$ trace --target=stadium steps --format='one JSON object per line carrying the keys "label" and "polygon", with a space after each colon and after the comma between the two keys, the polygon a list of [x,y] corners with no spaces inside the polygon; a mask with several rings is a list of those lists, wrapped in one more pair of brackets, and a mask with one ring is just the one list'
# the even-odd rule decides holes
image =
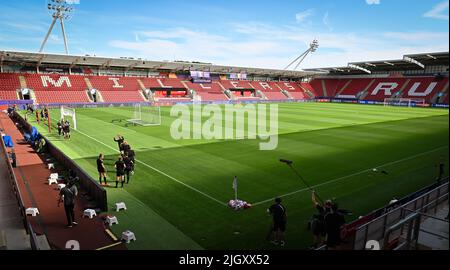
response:
{"label": "stadium steps", "polygon": [[442,91],[439,92],[435,94],[433,98],[431,99],[431,103],[435,104],[436,103],[437,103],[439,95],[441,94],[442,96],[439,100],[439,104],[445,104],[445,101],[448,95],[449,83],[450,82],[447,82]]}
{"label": "stadium steps", "polygon": [[232,92],[225,88],[221,82],[217,82],[221,89],[222,89],[223,93],[228,100],[236,100],[236,98]]}
{"label": "stadium steps", "polygon": [[137,79],[138,84],[141,88],[142,91],[143,89],[143,91],[147,89],[144,84],[140,79]]}
{"label": "stadium steps", "polygon": [[283,90],[279,85],[275,83],[275,87],[277,87],[280,91],[284,91]]}
{"label": "stadium steps", "polygon": [[[141,89],[139,90],[141,91],[139,91],[145,101],[151,101],[153,100],[153,96],[150,94],[148,97],[145,93],[145,92],[147,89],[144,84],[140,79],[137,79],[137,82]],[[151,94],[151,91],[150,92]]]}
{"label": "stadium steps", "polygon": [[86,90],[85,92],[88,97],[89,102],[93,103],[94,101],[92,94],[91,95],[90,90]]}
{"label": "stadium steps", "polygon": [[286,96],[287,96],[288,99],[294,99],[290,92],[286,90],[283,91],[282,89],[282,93]]}
{"label": "stadium steps", "polygon": [[181,81],[181,83],[185,88],[189,90],[189,88],[185,81]]}
{"label": "stadium steps", "polygon": [[347,89],[347,87],[351,84],[353,80],[348,80],[345,84],[338,92],[337,94],[336,92],[336,97],[340,96],[342,93],[343,92]]}
{"label": "stadium steps", "polygon": [[323,94],[324,97],[328,97],[327,89],[326,85],[325,80],[321,80],[321,82]]}
{"label": "stadium steps", "polygon": [[256,90],[256,96],[259,97],[264,100],[268,100],[268,98],[262,91],[258,90]]}
{"label": "stadium steps", "polygon": [[85,77],[84,80],[85,81],[88,88],[90,90],[94,88],[92,84],[89,79],[90,78]]}
{"label": "stadium steps", "polygon": [[300,88],[305,92],[308,97],[309,95],[309,98],[314,99],[315,97],[315,95],[310,91],[304,87],[300,84],[299,83]]}
{"label": "stadium steps", "polygon": [[376,81],[374,78],[361,93],[359,100],[364,100],[367,96],[369,93],[368,91],[370,88]]}
{"label": "stadium steps", "polygon": [[144,90],[140,90],[138,91],[141,96],[142,97],[144,101],[150,101],[149,98],[149,96],[148,98],[144,92]]}
{"label": "stadium steps", "polygon": [[[402,86],[398,92],[398,94],[399,92],[398,97],[403,97],[404,95],[404,93],[403,93],[405,89],[411,80],[409,79],[407,79],[405,83]],[[395,95],[396,94],[392,95],[395,96]]]}
{"label": "stadium steps", "polygon": [[100,90],[97,89],[97,102],[104,102],[104,99]]}
{"label": "stadium steps", "polygon": [[226,91],[227,89],[220,83],[222,82],[217,82],[220,87],[222,90],[222,91]]}
{"label": "stadium steps", "polygon": [[[93,102],[93,99],[91,99],[89,91],[93,89],[95,89],[94,88],[89,78],[85,77],[84,80],[88,89],[86,92],[87,96],[88,96],[88,100],[91,102]],[[104,102],[104,100],[100,90],[98,88],[97,90],[97,102]]]}
{"label": "stadium steps", "polygon": [[226,95],[228,99],[231,100],[237,100],[237,98],[232,91],[228,90],[226,90],[224,91],[225,97]]}
{"label": "stadium steps", "polygon": [[21,88],[28,88],[26,80],[24,76],[19,76],[19,80]]}

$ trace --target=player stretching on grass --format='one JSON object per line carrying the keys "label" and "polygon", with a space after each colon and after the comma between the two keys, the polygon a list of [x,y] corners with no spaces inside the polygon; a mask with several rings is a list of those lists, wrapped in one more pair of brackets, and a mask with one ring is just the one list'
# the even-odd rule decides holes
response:
{"label": "player stretching on grass", "polygon": [[[97,160],[97,168],[99,175],[99,179],[100,185],[108,186],[106,179],[107,171],[105,166],[104,165],[104,155],[102,154],[100,154]],[[104,181],[104,185],[102,182],[102,177]]]}
{"label": "player stretching on grass", "polygon": [[123,189],[124,181],[125,169],[126,167],[124,162],[122,156],[119,156],[118,162],[117,160],[115,164],[116,172],[116,188],[118,188],[118,183],[121,182],[121,186]]}

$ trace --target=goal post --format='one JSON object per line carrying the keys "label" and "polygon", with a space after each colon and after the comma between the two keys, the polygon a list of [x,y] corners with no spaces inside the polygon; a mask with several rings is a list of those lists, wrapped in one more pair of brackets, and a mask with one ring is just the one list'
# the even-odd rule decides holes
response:
{"label": "goal post", "polygon": [[420,106],[424,106],[427,104],[426,103],[425,99],[411,98],[386,98],[384,101],[384,106],[402,106],[409,107]]}
{"label": "goal post", "polygon": [[61,106],[60,111],[60,118],[59,120],[67,118],[65,117],[70,117],[72,118],[73,126],[74,129],[77,130],[77,126],[76,115],[75,109],[66,107],[65,106]]}
{"label": "goal post", "polygon": [[154,106],[143,104],[138,103],[133,105],[133,112],[132,117],[131,119],[127,119],[127,122],[135,125],[146,126],[157,126],[161,125],[161,111],[159,106]]}

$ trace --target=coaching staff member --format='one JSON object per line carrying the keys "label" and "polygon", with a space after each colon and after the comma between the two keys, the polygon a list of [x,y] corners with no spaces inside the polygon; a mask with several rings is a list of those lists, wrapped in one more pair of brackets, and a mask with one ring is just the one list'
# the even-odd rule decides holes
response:
{"label": "coaching staff member", "polygon": [[282,202],[281,198],[276,198],[275,200],[275,204],[274,204],[267,210],[269,214],[271,214],[273,218],[272,237],[273,240],[271,242],[276,245],[284,246],[285,244],[285,237],[284,235],[286,230],[287,216],[286,208],[280,203]]}
{"label": "coaching staff member", "polygon": [[104,164],[104,155],[102,154],[100,154],[97,160],[97,168],[99,175],[99,179],[100,185],[103,185],[102,180],[103,177],[105,187],[107,184],[106,178],[107,172],[106,168]]}
{"label": "coaching staff member", "polygon": [[66,187],[62,188],[60,192],[60,197],[58,201],[58,207],[63,200],[64,204],[64,207],[67,219],[68,225],[67,223],[67,227],[72,228],[73,225],[77,225],[78,224],[75,220],[74,210],[75,204],[75,199],[78,194],[78,191],[74,183],[76,179],[69,181]]}

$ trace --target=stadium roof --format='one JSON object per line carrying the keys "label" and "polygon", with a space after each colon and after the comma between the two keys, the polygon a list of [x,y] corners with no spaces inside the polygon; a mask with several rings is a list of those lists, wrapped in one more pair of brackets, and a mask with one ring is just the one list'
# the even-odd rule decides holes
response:
{"label": "stadium roof", "polygon": [[293,71],[270,69],[225,66],[215,65],[207,63],[189,62],[183,62],[179,61],[175,62],[165,61],[150,61],[141,59],[127,58],[110,58],[91,56],[79,56],[24,52],[0,51],[0,62],[11,62],[18,63],[22,65],[33,65],[40,66],[44,64],[63,65],[72,68],[79,66],[85,66],[111,68],[122,68],[126,70],[135,69],[145,69],[159,71],[170,71],[174,72],[179,71],[202,71],[221,74],[240,73],[245,73],[249,75],[266,76],[293,78],[298,78],[317,74],[313,71]]}
{"label": "stadium roof", "polygon": [[338,67],[320,68],[306,69],[303,71],[309,71],[318,72],[341,75],[346,74],[350,75],[355,74],[361,74],[379,71],[398,71],[423,69],[427,66],[444,65],[448,65],[449,61],[449,52],[438,52],[436,53],[428,53],[418,54],[404,55],[402,59],[394,60],[369,61],[357,62],[351,62],[345,67]]}

